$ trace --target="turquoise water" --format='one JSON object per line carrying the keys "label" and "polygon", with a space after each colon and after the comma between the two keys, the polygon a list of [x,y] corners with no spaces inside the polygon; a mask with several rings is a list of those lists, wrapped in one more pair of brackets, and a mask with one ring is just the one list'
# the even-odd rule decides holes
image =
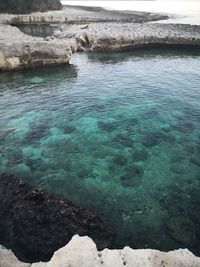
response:
{"label": "turquoise water", "polygon": [[199,256],[200,242],[200,78],[200,53],[193,51],[170,51],[166,50],[138,51],[129,53],[85,54],[75,55],[69,66],[25,71],[21,72],[0,73],[0,172],[11,172],[39,187],[63,195],[76,202],[88,206],[108,224],[117,235],[113,247],[128,245],[138,248],[150,247],[167,250],[186,246]]}

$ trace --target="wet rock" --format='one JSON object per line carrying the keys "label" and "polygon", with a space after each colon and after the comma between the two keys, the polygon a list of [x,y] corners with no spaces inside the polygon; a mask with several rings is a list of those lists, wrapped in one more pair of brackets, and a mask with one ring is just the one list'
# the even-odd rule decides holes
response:
{"label": "wet rock", "polygon": [[108,232],[103,222],[90,211],[86,208],[77,206],[65,198],[59,197],[41,190],[33,188],[32,186],[11,175],[5,174],[0,174],[0,200],[1,204],[0,215],[0,243],[11,249],[19,259],[28,262],[49,260],[55,250],[68,243],[74,234],[87,235],[91,236],[95,241],[98,247],[102,249],[110,245],[112,238],[112,234]]}
{"label": "wet rock", "polygon": [[140,185],[142,181],[142,177],[144,172],[143,168],[141,166],[133,165],[125,169],[125,175],[121,176],[120,178],[121,184],[125,187],[136,187]]}
{"label": "wet rock", "polygon": [[133,160],[136,161],[143,161],[147,160],[148,156],[149,158],[149,153],[147,151],[143,150],[136,150],[132,155]]}

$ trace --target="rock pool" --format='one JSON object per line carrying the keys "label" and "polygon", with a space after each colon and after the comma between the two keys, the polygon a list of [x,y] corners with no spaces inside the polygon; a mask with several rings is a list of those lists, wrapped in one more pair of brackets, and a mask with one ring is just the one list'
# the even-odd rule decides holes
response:
{"label": "rock pool", "polygon": [[69,66],[33,70],[18,72],[0,73],[0,171],[12,173],[43,189],[66,196],[76,203],[87,206],[104,220],[117,235],[113,247],[128,245],[134,248],[155,248],[165,250],[186,247],[196,254],[200,255],[200,108],[200,52],[196,51],[166,50],[158,49],[156,50],[138,50],[134,52],[112,53],[92,53],[75,55]]}

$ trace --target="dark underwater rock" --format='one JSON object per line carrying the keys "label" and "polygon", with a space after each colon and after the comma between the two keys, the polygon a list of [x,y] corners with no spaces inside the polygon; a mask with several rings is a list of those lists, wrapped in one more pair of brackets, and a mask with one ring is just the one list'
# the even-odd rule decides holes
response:
{"label": "dark underwater rock", "polygon": [[77,128],[71,125],[68,125],[64,127],[63,130],[64,134],[69,134],[73,133],[76,129]]}
{"label": "dark underwater rock", "polygon": [[194,155],[190,158],[190,162],[200,167],[200,159],[199,155]]}
{"label": "dark underwater rock", "polygon": [[132,155],[132,159],[133,157],[134,161],[143,161],[147,160],[148,156],[149,158],[149,153],[145,150],[138,150],[134,151],[134,153]]}
{"label": "dark underwater rock", "polygon": [[112,160],[113,162],[114,163],[118,165],[125,165],[127,162],[127,158],[122,155],[115,155]]}
{"label": "dark underwater rock", "polygon": [[184,216],[179,216],[175,217],[172,217],[167,223],[167,227],[169,228],[169,232],[172,238],[178,241],[187,246],[191,246],[196,240],[195,231],[195,227],[192,221],[188,218]]}
{"label": "dark underwater rock", "polygon": [[193,132],[194,128],[195,128],[193,123],[190,121],[185,121],[185,118],[180,118],[182,119],[178,119],[176,125],[174,127],[175,130],[182,133],[189,133]]}
{"label": "dark underwater rock", "polygon": [[0,201],[1,205],[0,212],[0,244],[1,244],[11,249],[20,260],[27,262],[46,261],[50,259],[54,251],[67,244],[74,234],[87,235],[91,237],[96,243],[98,248],[102,249],[110,245],[112,238],[112,234],[108,232],[104,224],[99,217],[95,216],[91,211],[84,207],[77,206],[68,200],[35,188],[12,175],[6,174],[0,174]]}
{"label": "dark underwater rock", "polygon": [[160,131],[161,132],[157,131],[159,132],[153,132],[145,134],[143,138],[142,143],[145,147],[152,147],[157,145],[161,142],[166,142],[170,144],[173,144],[175,142],[175,138],[171,135],[164,133]]}
{"label": "dark underwater rock", "polygon": [[6,156],[6,157],[8,160],[8,164],[6,165],[11,166],[21,163],[23,160],[23,154],[21,149],[15,149],[17,150],[9,151]]}
{"label": "dark underwater rock", "polygon": [[136,187],[140,185],[142,181],[142,177],[144,172],[143,168],[141,166],[133,165],[128,167],[127,167],[125,171],[126,171],[125,175],[121,176],[120,179],[122,186],[127,187]]}
{"label": "dark underwater rock", "polygon": [[129,147],[132,147],[133,143],[133,141],[127,134],[121,133],[119,134],[118,134],[112,139],[112,143],[115,145],[121,145]]}
{"label": "dark underwater rock", "polygon": [[100,129],[105,131],[110,132],[114,131],[117,127],[117,126],[116,122],[110,122],[98,121],[98,126]]}
{"label": "dark underwater rock", "polygon": [[46,137],[49,133],[49,128],[47,124],[41,123],[34,123],[32,124],[31,124],[29,129],[25,136],[25,137],[23,141],[25,143],[30,143],[38,141],[44,137]]}

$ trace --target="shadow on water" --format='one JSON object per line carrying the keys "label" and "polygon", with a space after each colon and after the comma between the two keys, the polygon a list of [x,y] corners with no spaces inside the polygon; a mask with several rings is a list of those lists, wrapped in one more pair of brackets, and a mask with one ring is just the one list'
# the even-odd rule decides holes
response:
{"label": "shadow on water", "polygon": [[168,58],[193,56],[200,56],[200,52],[199,47],[197,47],[193,45],[189,46],[179,45],[168,45],[156,44],[154,45],[148,45],[141,47],[136,47],[131,48],[121,51],[111,51],[95,52],[97,53],[92,52],[88,52],[87,55],[90,62],[97,62],[105,64],[116,64],[121,62],[125,62],[131,59],[132,60],[137,60],[141,59],[142,60],[146,58],[153,58],[162,56],[164,58]]}

